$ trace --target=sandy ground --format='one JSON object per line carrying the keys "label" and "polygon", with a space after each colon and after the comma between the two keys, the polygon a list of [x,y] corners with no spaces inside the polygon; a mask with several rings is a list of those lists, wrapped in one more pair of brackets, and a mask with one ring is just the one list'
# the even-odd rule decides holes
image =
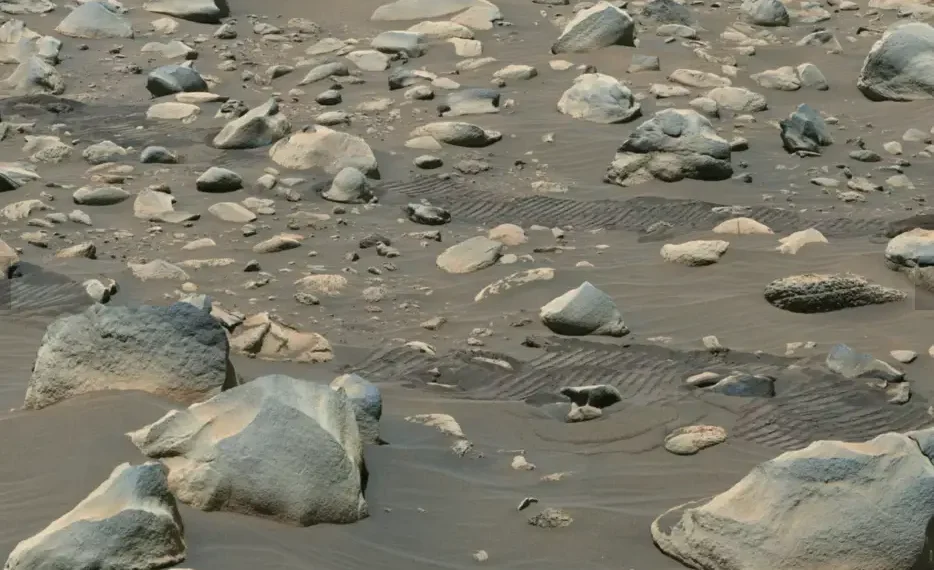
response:
{"label": "sandy ground", "polygon": [[[838,341],[887,359],[890,349],[911,349],[922,355],[907,368],[913,402],[896,410],[839,384],[819,384],[820,398],[794,400],[807,387],[782,379],[783,406],[808,408],[807,423],[777,423],[771,430],[803,437],[863,435],[924,424],[934,362],[927,354],[932,327],[926,299],[811,316],[782,312],[766,304],[761,291],[772,279],[805,272],[856,272],[878,283],[911,291],[905,278],[882,265],[883,244],[866,235],[828,236],[830,244],[810,246],[793,256],[776,253],[777,237],[806,225],[768,236],[727,236],[731,248],[718,264],[697,269],[663,262],[657,243],[625,229],[566,228],[562,252],[534,252],[557,243],[551,232],[528,230],[536,221],[459,216],[441,229],[442,243],[423,243],[402,234],[428,229],[402,220],[400,209],[411,197],[387,191],[376,207],[346,207],[344,214],[309,191],[302,202],[276,201],[275,214],[259,216],[255,238],[206,214],[208,205],[262,195],[253,188],[222,196],[195,192],[193,180],[211,164],[233,168],[250,184],[271,165],[267,150],[219,151],[204,144],[222,125],[210,103],[192,125],[146,122],[145,76],[113,71],[129,61],[148,71],[162,60],[138,50],[146,41],[165,41],[147,25],[155,18],[131,2],[128,16],[140,32],[134,40],[66,40],[60,69],[69,84],[65,97],[85,103],[60,116],[0,101],[4,121],[36,121],[39,134],[62,122],[78,147],[107,139],[135,149],[125,162],[136,168],[124,187],[134,193],[154,183],[167,182],[183,210],[206,213],[192,227],[151,225],[133,217],[133,200],[106,207],[86,207],[94,226],[62,225],[50,231],[50,250],[25,244],[26,221],[4,222],[2,239],[23,249],[23,259],[72,278],[111,277],[122,287],[114,302],[166,303],[180,295],[179,283],[136,281],[126,268],[127,260],[233,258],[228,267],[190,270],[192,282],[226,308],[249,314],[265,310],[330,339],[337,359],[313,366],[236,358],[236,370],[246,378],[276,372],[327,383],[341,370],[371,370],[385,397],[382,436],[390,445],[368,448],[370,518],[352,525],[295,528],[248,517],[182,508],[189,553],[185,566],[200,570],[240,568],[403,569],[474,567],[473,551],[486,550],[494,568],[668,569],[681,567],[653,547],[648,524],[669,507],[723,491],[759,463],[800,440],[752,433],[749,409],[733,402],[657,394],[651,388],[708,368],[711,362],[692,354],[710,334],[752,363],[755,350],[784,358],[787,343],[814,341],[794,356],[818,360]],[[540,75],[502,88],[511,105],[498,114],[466,117],[469,122],[504,132],[504,140],[484,150],[444,147],[445,173],[465,157],[488,161],[491,170],[459,180],[463,187],[501,197],[530,195],[536,179],[566,184],[570,191],[555,197],[574,201],[623,200],[639,196],[704,200],[723,205],[770,206],[796,210],[806,219],[892,220],[923,210],[934,161],[914,156],[925,145],[905,142],[906,172],[917,188],[868,194],[866,203],[846,204],[808,181],[815,176],[838,176],[838,164],[880,182],[893,173],[875,170],[896,160],[880,147],[912,127],[927,131],[927,103],[871,103],[854,88],[860,65],[878,34],[856,34],[859,25],[882,30],[895,14],[875,15],[859,0],[860,11],[834,13],[830,21],[770,30],[783,41],[738,58],[741,71],[733,83],[767,94],[770,108],[745,125],[726,117],[714,123],[724,138],[746,137],[751,148],[732,157],[754,181],[650,183],[626,189],[601,182],[618,144],[639,124],[595,125],[560,115],[554,106],[577,72],[551,70],[548,47],[560,32],[549,19],[572,13],[573,6],[546,7],[527,0],[501,0],[498,4],[509,24],[476,34],[496,63],[452,78],[466,86],[488,86],[492,72],[510,63],[534,65]],[[174,404],[140,393],[108,393],[79,397],[37,412],[19,411],[33,359],[51,315],[4,314],[0,328],[0,434],[0,554],[37,532],[88,494],[119,462],[142,459],[124,434],[162,416]],[[467,337],[480,338],[484,349],[527,363],[542,357],[543,350],[521,345],[526,336],[550,336],[536,317],[542,304],[587,279],[615,299],[632,334],[621,340],[597,340],[579,346],[631,355],[599,364],[569,361],[555,373],[529,365],[521,387],[486,369],[445,365],[441,380],[462,390],[425,386],[418,369],[380,368],[367,358],[373,348],[418,339],[445,351],[468,348]],[[182,21],[173,37],[198,47],[197,69],[222,79],[214,91],[258,105],[275,92],[297,130],[323,109],[313,99],[325,84],[307,86],[298,98],[287,95],[301,77],[301,69],[266,86],[240,81],[240,72],[217,71],[219,49],[235,52],[243,70],[295,62],[308,44],[267,45],[250,31],[250,13],[280,26],[291,17],[310,18],[330,36],[363,39],[410,25],[369,22],[376,0],[339,3],[231,0],[241,38],[228,43],[209,37],[214,27]],[[401,114],[360,113],[347,130],[364,137],[376,152],[385,187],[423,175],[411,163],[421,152],[403,146],[412,128],[436,118],[435,102],[408,102],[386,88],[385,73],[361,73],[366,83],[344,86],[342,111],[385,96]],[[639,46],[559,57],[626,80],[638,94],[680,67],[719,73],[719,65],[700,60],[680,42],[665,43],[645,21]],[[433,262],[443,248],[510,220],[527,227],[529,242],[508,251],[534,259],[463,275],[442,274]],[[523,400],[545,385],[585,384],[596,379],[617,384],[629,398],[598,421],[572,425]],[[821,157],[803,159],[783,152],[775,124],[802,101],[835,118],[834,142]],[[71,190],[89,182],[78,149],[64,164],[38,166],[43,180],[3,195],[0,205],[49,194],[60,211],[71,211]],[[754,85],[749,74],[808,60],[828,77],[830,91],[773,92]],[[663,450],[663,437],[676,427],[698,423],[718,425],[747,434],[687,458]],[[313,307],[293,302],[294,280],[309,271],[337,273],[351,266],[348,290]],[[256,241],[287,230],[288,214],[298,210],[331,216],[299,231],[307,238],[300,249],[261,256],[250,251]],[[456,457],[444,435],[401,419],[416,413],[448,413],[456,417],[482,457]],[[472,297],[485,285],[518,270],[554,267],[556,278],[475,304]],[[692,6],[711,51],[725,53],[719,33],[736,19],[737,4]],[[164,145],[185,156],[182,165],[135,165],[136,152],[148,144]],[[543,507],[561,507],[575,518],[568,528],[543,531],[525,520]],[[820,25],[833,31],[844,46],[840,55],[793,43]],[[451,71],[457,59],[449,45],[438,45],[413,64],[440,74]],[[389,261],[356,246],[360,238],[375,232],[390,237],[401,255]],[[57,248],[89,239],[99,247],[96,261],[51,259]],[[856,136],[885,157],[882,163],[862,164],[846,158]],[[659,55],[662,72],[626,73],[633,53]],[[48,15],[23,17],[30,28],[48,34],[66,13],[62,8]],[[25,160],[22,134],[0,141],[0,155],[5,161]],[[240,271],[253,258],[270,277],[269,285],[250,291],[242,286],[257,275]],[[675,241],[712,238],[708,227],[674,227]],[[688,99],[656,100],[647,95],[642,102],[645,117],[664,106],[686,107]],[[376,304],[363,301],[361,291],[382,284],[387,296]],[[530,472],[509,468],[518,449],[537,467]],[[184,252],[181,245],[210,236],[216,247]],[[418,324],[437,315],[448,320],[437,332]],[[307,188],[328,178],[322,173],[302,172]],[[540,502],[519,514],[515,505],[530,495]],[[543,475],[569,471],[561,481],[542,481]],[[644,345],[672,349],[647,356]]]}

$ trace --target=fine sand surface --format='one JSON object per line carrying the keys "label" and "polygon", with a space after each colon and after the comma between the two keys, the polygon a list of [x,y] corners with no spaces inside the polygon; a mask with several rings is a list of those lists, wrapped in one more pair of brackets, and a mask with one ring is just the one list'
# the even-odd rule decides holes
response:
{"label": "fine sand surface", "polygon": [[[561,31],[550,20],[573,14],[573,6],[546,6],[527,0],[498,0],[507,25],[475,33],[496,63],[450,77],[466,87],[486,87],[494,71],[510,63],[536,66],[537,78],[507,82],[502,112],[461,118],[503,133],[503,140],[485,149],[443,148],[444,168],[426,173],[411,164],[423,152],[403,146],[412,128],[437,119],[436,101],[407,101],[386,86],[387,72],[362,72],[365,83],[344,86],[342,111],[385,96],[393,100],[385,111],[360,113],[345,130],[366,138],[379,160],[378,206],[345,206],[342,214],[310,190],[330,177],[315,171],[280,173],[307,178],[304,200],[294,203],[254,189],[252,183],[271,165],[267,149],[224,151],[205,145],[223,124],[209,102],[195,123],[146,121],[145,72],[169,60],[139,51],[145,42],[180,39],[198,50],[197,69],[222,81],[211,90],[256,106],[277,92],[296,131],[325,109],[313,101],[328,81],[302,87],[305,95],[288,96],[305,72],[302,68],[265,86],[240,80],[243,69],[259,72],[276,63],[294,64],[309,44],[265,42],[251,32],[253,14],[278,26],[297,16],[319,23],[323,37],[366,39],[416,22],[370,22],[378,1],[229,0],[240,38],[230,41],[212,39],[213,26],[182,21],[171,37],[153,33],[148,23],[157,18],[132,0],[127,16],[139,32],[134,40],[64,39],[61,65],[72,110],[57,115],[42,109],[47,99],[0,100],[0,115],[6,122],[36,122],[35,134],[49,134],[58,122],[63,142],[80,141],[69,160],[36,166],[42,180],[0,195],[0,206],[46,195],[57,211],[70,212],[72,189],[92,183],[79,149],[105,139],[133,149],[124,162],[136,168],[122,187],[134,194],[152,184],[167,183],[178,200],[177,208],[203,214],[191,227],[151,224],[133,217],[133,199],[105,207],[79,206],[93,219],[93,228],[70,223],[49,229],[49,250],[26,243],[27,221],[0,221],[2,240],[21,248],[33,286],[0,317],[0,555],[83,500],[119,463],[143,459],[124,434],[156,420],[177,405],[146,394],[119,392],[83,395],[39,411],[20,411],[35,355],[48,322],[89,303],[67,279],[115,278],[121,289],[110,303],[168,303],[182,295],[179,281],[139,281],[126,269],[128,260],[233,258],[231,266],[187,270],[193,283],[225,308],[247,314],[271,310],[288,323],[322,334],[334,345],[335,360],[321,364],[281,363],[236,356],[234,366],[244,379],[277,372],[325,383],[353,369],[380,385],[384,400],[381,436],[389,445],[367,447],[369,518],[354,524],[296,528],[256,518],[181,507],[188,550],[185,566],[196,570],[297,569],[333,570],[466,568],[481,565],[471,554],[484,549],[490,568],[681,569],[654,547],[649,531],[650,521],[671,507],[722,492],[763,460],[818,438],[856,439],[929,425],[933,301],[883,264],[884,241],[873,238],[886,222],[924,211],[934,160],[915,156],[925,144],[904,142],[904,156],[892,157],[881,148],[909,128],[931,129],[930,102],[872,103],[854,87],[862,61],[880,34],[856,32],[861,26],[881,31],[897,18],[893,12],[874,13],[860,0],[858,11],[836,11],[827,22],[770,29],[781,41],[740,57],[735,84],[766,94],[770,108],[743,125],[727,114],[713,123],[726,140],[742,135],[751,147],[732,156],[735,173],[750,172],[753,181],[650,183],[624,189],[601,181],[617,147],[637,125],[663,107],[687,108],[688,98],[654,100],[647,88],[680,67],[720,73],[720,65],[703,61],[680,41],[665,43],[648,19],[639,26],[640,46],[552,56],[548,48]],[[904,302],[812,315],[780,311],[763,300],[763,288],[774,279],[807,272],[851,272],[910,293]],[[601,126],[561,115],[554,106],[578,72],[551,70],[552,58],[592,65],[643,94],[643,120]],[[538,321],[539,307],[586,280],[613,297],[632,333],[623,339],[558,340]],[[890,362],[889,351],[904,348],[921,354],[906,370],[913,399],[897,407],[863,384],[815,371],[831,346],[841,342]],[[507,252],[534,258],[459,276],[441,272],[434,262],[443,249],[507,221],[524,226],[530,241]],[[775,235],[714,236],[716,219],[665,207],[675,222],[669,236],[648,240],[637,231],[660,219],[651,202],[625,202],[636,197],[695,200],[756,208]],[[765,403],[693,395],[680,385],[689,375],[711,369],[776,373],[800,359],[801,375],[778,374],[777,397]],[[830,126],[836,142],[819,157],[803,158],[784,152],[775,123],[804,101],[838,122]],[[539,398],[559,387],[613,383],[624,397],[598,420],[569,425]],[[839,177],[840,164],[879,183],[896,172],[876,170],[903,158],[916,188],[866,194],[864,203],[846,203],[809,181],[816,176]],[[831,89],[784,92],[759,88],[749,74],[807,61],[821,68]],[[275,214],[259,216],[255,238],[206,213],[210,204],[251,196],[276,198]],[[710,267],[687,267],[664,262],[658,252],[664,243],[723,238],[731,243],[726,256]],[[674,456],[662,447],[668,432],[694,423],[723,426],[729,439],[694,456]],[[352,266],[346,291],[313,307],[294,302],[295,280],[311,272],[339,273]],[[440,228],[443,242],[422,242],[403,233],[436,229],[405,221],[399,207],[424,197],[451,210],[453,222]],[[711,52],[727,54],[719,34],[737,19],[738,3],[702,1],[691,7]],[[330,216],[296,231],[306,237],[298,249],[269,254],[253,253],[255,242],[288,231],[288,214],[298,210]],[[450,437],[403,419],[424,412],[455,416],[475,448],[464,458],[452,453]],[[552,267],[556,277],[474,303],[481,288],[515,271]],[[248,189],[217,195],[195,192],[194,179],[212,164],[240,173]],[[775,252],[779,237],[814,226],[826,228],[827,245],[809,245],[793,256]],[[459,59],[446,43],[407,65],[445,75]],[[562,508],[575,519],[568,528],[541,530],[526,520],[545,507]],[[170,166],[137,164],[138,151],[154,143],[182,154],[183,163]],[[491,169],[443,183],[428,179],[466,159],[484,160]],[[843,53],[793,43],[819,26],[835,32]],[[400,255],[390,261],[356,245],[371,232],[388,236]],[[87,240],[96,243],[98,259],[54,259],[54,250]],[[68,10],[62,5],[54,13],[21,17],[30,28],[49,35]],[[0,143],[2,161],[28,161],[22,134],[13,133]],[[522,207],[538,179],[563,184],[568,191]],[[659,55],[662,72],[626,73],[633,53]],[[884,159],[865,165],[846,158],[858,136]],[[270,281],[256,290],[243,287],[258,274],[241,272],[255,258]],[[468,348],[511,363],[513,371],[469,360]],[[436,359],[399,347],[416,339],[437,348]],[[700,340],[714,334],[731,353],[711,356]],[[217,70],[221,48],[236,54],[239,70]],[[204,236],[215,240],[212,248],[186,252],[181,246]],[[377,284],[386,288],[382,301],[366,302],[361,291]],[[514,470],[509,463],[522,452],[535,470]],[[419,324],[438,315],[447,321],[438,331],[428,331]],[[527,336],[552,340],[550,348],[523,347]],[[548,229],[530,230],[533,224],[565,228],[559,242]],[[114,70],[128,62],[141,66],[141,76]],[[817,343],[786,356],[787,343]],[[515,508],[525,496],[540,500],[520,513]],[[48,296],[29,304],[38,289]],[[556,482],[542,476],[568,473]]]}

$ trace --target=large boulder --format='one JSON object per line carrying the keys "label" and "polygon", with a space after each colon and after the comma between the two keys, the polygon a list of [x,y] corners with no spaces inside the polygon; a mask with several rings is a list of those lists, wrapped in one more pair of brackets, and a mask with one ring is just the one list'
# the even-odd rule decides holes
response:
{"label": "large boulder", "polygon": [[833,139],[824,120],[816,110],[806,104],[800,104],[794,112],[786,119],[780,121],[781,137],[785,150],[789,152],[803,151],[820,154],[822,147],[832,145]]}
{"label": "large boulder", "polygon": [[730,143],[718,136],[709,120],[693,110],[675,109],[664,109],[640,125],[621,145],[606,174],[605,181],[624,186],[629,186],[655,179],[672,182],[688,179],[715,181],[728,179],[732,174]]}
{"label": "large boulder", "polygon": [[558,110],[562,113],[575,118],[603,124],[621,123],[633,120],[641,115],[641,105],[635,101],[631,90],[612,76],[596,73],[588,73],[577,76],[572,86],[564,92],[557,105]]}
{"label": "large boulder", "polygon": [[225,149],[242,149],[257,148],[270,145],[285,137],[291,130],[291,125],[289,121],[280,111],[279,106],[275,99],[271,98],[265,103],[253,109],[239,118],[229,122],[213,140],[213,145],[218,148]]}
{"label": "large boulder", "polygon": [[60,34],[75,38],[96,39],[134,38],[134,34],[131,24],[126,17],[114,11],[105,3],[91,1],[80,5],[64,18],[55,29]]}
{"label": "large boulder", "polygon": [[829,568],[904,570],[930,568],[929,528],[934,511],[934,429],[904,433],[886,433],[862,444],[822,440],[759,465],[733,487],[706,502],[678,506],[659,517],[651,526],[652,538],[663,552],[693,569],[705,570],[825,570]]}
{"label": "large boulder", "polygon": [[21,542],[14,548],[5,565],[5,570],[51,570],[67,568],[73,570],[114,570],[119,569],[152,570],[173,566],[185,559],[186,547],[183,535],[183,525],[173,496],[169,491],[164,468],[155,461],[136,466],[125,463],[116,467],[108,478],[74,508],[34,536]]}
{"label": "large boulder", "polygon": [[605,1],[601,1],[589,8],[579,11],[565,27],[562,33],[551,47],[551,54],[587,52],[613,45],[634,46],[636,29],[633,19],[627,12]]}
{"label": "large boulder", "polygon": [[904,300],[908,295],[899,290],[872,283],[860,276],[852,274],[802,274],[773,280],[765,289],[764,295],[766,300],[777,308],[796,313],[821,313],[870,305],[882,304]]}
{"label": "large boulder", "polygon": [[25,399],[25,408],[39,409],[81,394],[104,390],[140,390],[187,403],[210,396],[235,383],[236,378],[228,358],[229,348],[225,329],[207,313],[185,303],[176,303],[170,306],[143,306],[135,307],[94,305],[81,313],[60,318],[49,325],[37,354]]}
{"label": "large boulder", "polygon": [[379,178],[378,164],[371,148],[362,138],[347,133],[316,125],[313,129],[296,133],[277,142],[270,150],[271,159],[282,167],[297,170],[320,169],[334,176],[346,167],[354,167],[371,178]]}
{"label": "large boulder", "polygon": [[335,391],[325,385],[281,375],[270,375],[261,377],[181,411],[172,411],[154,423],[128,435],[133,443],[147,456],[162,460],[169,470],[169,487],[179,500],[196,508],[209,511],[221,510],[269,518],[293,525],[307,526],[322,523],[350,523],[367,517],[367,506],[362,489],[365,470],[362,444],[353,405],[343,391]]}
{"label": "large boulder", "polygon": [[934,28],[928,24],[917,22],[898,24],[891,26],[872,47],[863,64],[857,82],[857,86],[864,96],[873,101],[907,101],[934,98]]}
{"label": "large boulder", "polygon": [[885,265],[890,269],[904,274],[912,284],[928,291],[934,291],[934,231],[921,228],[916,228],[909,231],[902,232],[888,242],[885,252]]}
{"label": "large boulder", "polygon": [[623,322],[622,316],[615,303],[608,295],[588,282],[583,284],[552,300],[541,308],[540,317],[544,325],[557,334],[572,336],[599,335],[618,337],[624,336],[630,332]]}
{"label": "large boulder", "polygon": [[336,378],[331,382],[330,387],[335,390],[342,390],[354,406],[355,414],[362,441],[366,444],[376,444],[381,442],[379,435],[379,423],[382,413],[382,403],[381,394],[377,386],[357,374],[345,374]]}
{"label": "large boulder", "polygon": [[220,23],[221,19],[229,15],[226,0],[154,0],[147,2],[143,5],[144,9],[152,13],[163,14],[194,22],[213,24]]}

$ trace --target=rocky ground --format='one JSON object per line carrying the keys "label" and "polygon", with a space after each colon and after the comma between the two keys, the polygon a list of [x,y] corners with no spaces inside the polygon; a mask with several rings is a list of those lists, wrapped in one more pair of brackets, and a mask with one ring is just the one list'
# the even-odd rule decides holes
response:
{"label": "rocky ground", "polygon": [[934,176],[934,128],[925,118],[934,96],[932,8],[908,0],[579,2],[558,0],[397,0],[389,4],[153,0],[148,2],[12,0],[0,3],[0,241],[3,356],[0,539],[9,570],[195,568],[458,568],[476,565],[599,568],[927,568],[930,497],[933,351],[928,310],[934,309],[934,221],[925,180]]}

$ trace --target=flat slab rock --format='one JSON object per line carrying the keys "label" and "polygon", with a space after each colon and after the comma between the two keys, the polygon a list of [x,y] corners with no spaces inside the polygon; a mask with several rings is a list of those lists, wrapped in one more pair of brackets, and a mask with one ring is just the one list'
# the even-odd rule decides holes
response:
{"label": "flat slab rock", "polygon": [[863,277],[852,274],[803,274],[778,279],[772,282],[766,287],[764,295],[767,301],[777,308],[798,313],[820,313],[864,306],[902,301],[908,297],[905,292],[870,282]]}

